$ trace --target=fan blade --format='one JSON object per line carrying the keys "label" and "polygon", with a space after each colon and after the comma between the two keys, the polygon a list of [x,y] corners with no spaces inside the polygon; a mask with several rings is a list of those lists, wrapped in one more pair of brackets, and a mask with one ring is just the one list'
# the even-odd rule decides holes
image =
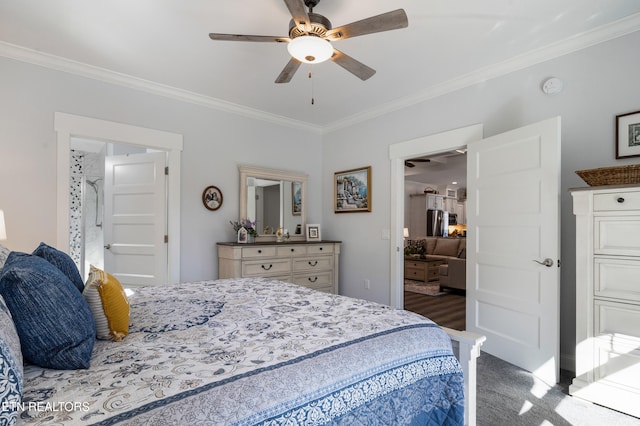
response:
{"label": "fan blade", "polygon": [[330,59],[362,80],[366,80],[374,75],[376,72],[375,70],[360,62],[338,50],[334,49],[333,55]]}
{"label": "fan blade", "polygon": [[210,33],[209,36],[212,40],[231,41],[238,41],[261,42],[288,42],[291,40],[287,37],[270,36],[248,35],[230,34]]}
{"label": "fan blade", "polygon": [[385,13],[358,21],[327,31],[326,38],[331,41],[335,41],[358,36],[408,27],[408,19],[404,9],[399,9]]}
{"label": "fan blade", "polygon": [[302,0],[284,0],[285,3],[293,19],[297,26],[304,25],[305,31],[310,33],[311,29],[311,23],[307,11],[305,10],[305,6]]}
{"label": "fan blade", "polygon": [[301,62],[296,59],[292,57],[279,75],[275,81],[275,83],[286,83],[290,82],[293,76],[298,69],[301,64]]}
{"label": "fan blade", "polygon": [[405,161],[404,164],[405,166],[411,168],[416,166],[408,161]]}

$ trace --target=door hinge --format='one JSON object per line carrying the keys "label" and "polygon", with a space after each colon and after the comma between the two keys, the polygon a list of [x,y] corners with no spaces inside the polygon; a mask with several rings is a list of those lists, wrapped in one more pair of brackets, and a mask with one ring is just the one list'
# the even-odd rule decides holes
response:
{"label": "door hinge", "polygon": [[169,168],[167,165],[164,170],[165,175],[169,175]]}
{"label": "door hinge", "polygon": [[169,242],[169,238],[168,235],[165,235],[164,238],[164,243],[168,243]]}

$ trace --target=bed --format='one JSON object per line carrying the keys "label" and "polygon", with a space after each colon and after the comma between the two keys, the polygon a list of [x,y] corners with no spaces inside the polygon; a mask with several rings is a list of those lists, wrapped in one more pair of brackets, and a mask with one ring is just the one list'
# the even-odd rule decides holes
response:
{"label": "bed", "polygon": [[223,425],[394,424],[439,424],[453,425],[474,423],[474,367],[482,337],[443,329],[424,317],[371,302],[319,292],[276,280],[257,278],[183,283],[177,286],[136,288],[128,296],[130,315],[128,334],[119,340],[94,340],[89,368],[66,370],[41,367],[25,362],[22,380],[22,401],[17,405],[17,425],[121,424],[134,425],[219,424]]}

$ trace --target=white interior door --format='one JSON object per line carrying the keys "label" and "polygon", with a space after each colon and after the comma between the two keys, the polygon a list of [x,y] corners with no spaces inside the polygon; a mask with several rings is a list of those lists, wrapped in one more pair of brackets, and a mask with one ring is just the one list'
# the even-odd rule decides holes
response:
{"label": "white interior door", "polygon": [[534,373],[548,384],[557,384],[559,376],[559,237],[560,117],[551,119],[468,144],[468,183],[467,216],[468,220],[467,301],[467,330],[488,336],[482,350]]}
{"label": "white interior door", "polygon": [[108,156],[105,162],[104,238],[105,244],[105,270],[113,275],[125,286],[154,285],[167,285],[167,245],[164,238],[167,233],[166,196],[166,180],[165,173],[166,153],[162,152]]}

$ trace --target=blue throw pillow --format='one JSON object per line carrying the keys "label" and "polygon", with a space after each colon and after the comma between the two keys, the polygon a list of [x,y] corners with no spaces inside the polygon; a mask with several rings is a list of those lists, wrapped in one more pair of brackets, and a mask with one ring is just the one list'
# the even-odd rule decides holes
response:
{"label": "blue throw pillow", "polygon": [[48,245],[43,242],[42,241],[32,254],[44,259],[55,266],[66,275],[69,279],[78,289],[82,293],[84,289],[84,284],[76,265],[69,255]]}
{"label": "blue throw pillow", "polygon": [[19,338],[11,315],[2,297],[0,295],[0,408],[0,425],[8,425],[15,424],[17,420],[19,404],[22,402],[23,382],[23,361],[21,351]]}
{"label": "blue throw pillow", "polygon": [[0,277],[0,291],[13,318],[20,340],[23,355],[26,360],[43,367],[57,369],[75,369],[88,368],[95,339],[96,332],[92,314],[86,301],[71,282],[59,269],[40,257],[24,253],[12,252],[9,256]]}

